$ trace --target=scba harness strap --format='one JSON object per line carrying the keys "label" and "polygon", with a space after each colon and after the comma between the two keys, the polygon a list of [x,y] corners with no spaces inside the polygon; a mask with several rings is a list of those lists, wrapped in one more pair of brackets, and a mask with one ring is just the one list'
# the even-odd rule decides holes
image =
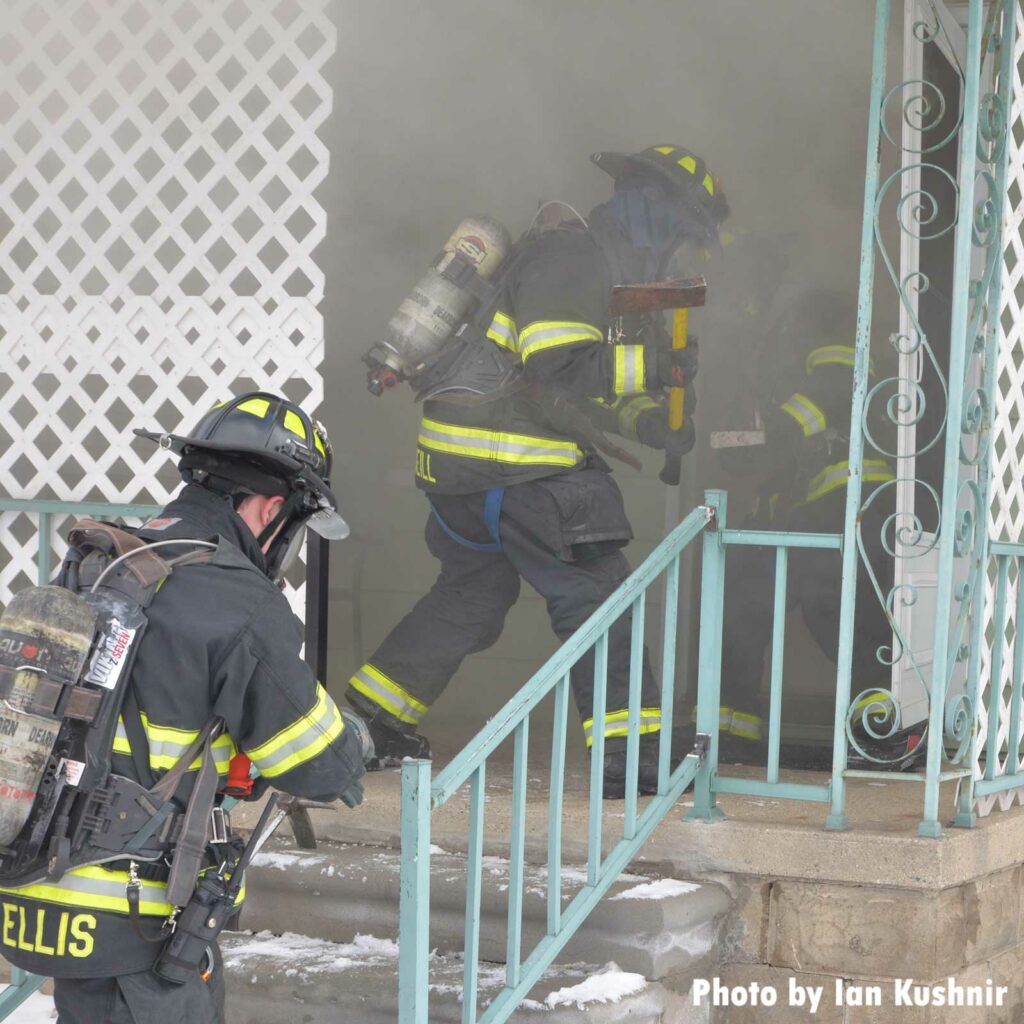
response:
{"label": "scba harness strap", "polygon": [[455,531],[442,517],[435,506],[431,505],[433,516],[446,535],[459,545],[482,553],[501,553],[503,549],[499,528],[501,511],[505,490],[505,486],[495,486],[486,492],[484,507],[484,521],[488,533],[492,540],[491,544],[471,541]]}

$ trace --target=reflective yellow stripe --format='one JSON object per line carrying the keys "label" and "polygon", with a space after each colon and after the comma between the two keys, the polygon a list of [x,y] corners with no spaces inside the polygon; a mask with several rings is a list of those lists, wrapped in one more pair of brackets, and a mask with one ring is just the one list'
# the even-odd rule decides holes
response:
{"label": "reflective yellow stripe", "polygon": [[[0,892],[8,893],[24,898],[40,900],[61,905],[127,914],[128,906],[125,888],[130,878],[127,871],[109,871],[101,866],[91,866],[71,870],[62,877],[59,883],[42,882],[18,888],[0,888]],[[175,908],[166,901],[166,882],[140,881],[140,914],[166,917]]]}
{"label": "reflective yellow stripe", "polygon": [[569,440],[560,441],[547,438],[466,427],[423,418],[418,443],[422,448],[478,459],[484,459],[513,464],[540,464],[572,467],[583,459],[582,449]]}
{"label": "reflective yellow stripe", "polygon": [[258,398],[252,398],[236,406],[237,410],[249,413],[259,418],[265,418],[270,406],[269,400]]}
{"label": "reflective yellow stripe", "polygon": [[623,404],[618,411],[618,423],[620,434],[633,440],[638,440],[636,426],[639,416],[644,412],[652,408],[659,408],[660,404],[646,395],[640,395]]}
{"label": "reflective yellow stripe", "polygon": [[676,151],[676,147],[667,145],[655,147],[655,151],[664,155],[670,155]]}
{"label": "reflective yellow stripe", "polygon": [[884,691],[878,690],[870,692],[853,706],[853,711],[860,711],[863,717],[868,708],[872,708],[869,717],[879,722],[887,721],[896,709],[892,697]]}
{"label": "reflective yellow stripe", "polygon": [[400,720],[415,725],[419,722],[428,709],[426,705],[421,702],[396,682],[371,664],[366,663],[354,674],[350,677],[349,684],[366,697]]}
{"label": "reflective yellow stripe", "polygon": [[[186,730],[152,724],[145,712],[140,712],[149,747],[149,764],[153,771],[168,770],[174,766],[199,735],[199,730]],[[222,734],[211,745],[218,773],[227,774],[230,760],[238,751],[230,735]],[[122,717],[119,715],[112,747],[114,753],[131,757],[131,747]],[[201,765],[201,757],[197,757],[189,766],[188,771],[198,770]]]}
{"label": "reflective yellow stripe", "polygon": [[621,396],[642,393],[645,389],[645,353],[642,345],[615,345],[614,350],[614,393]]}
{"label": "reflective yellow stripe", "polygon": [[[841,365],[850,367],[854,366],[856,352],[854,347],[836,344],[816,348],[809,353],[805,361],[805,372],[810,375],[817,367],[824,365]],[[873,375],[875,371],[873,360],[869,360],[869,374]]]}
{"label": "reflective yellow stripe", "polygon": [[[624,736],[628,735],[628,709],[607,713],[604,719],[604,737],[608,738]],[[639,714],[639,734],[645,734],[659,731],[661,726],[661,708],[641,708]],[[582,722],[587,746],[591,747],[593,739],[593,718],[589,718]]]}
{"label": "reflective yellow stripe", "polygon": [[696,170],[696,163],[693,156],[688,155],[677,160],[677,164],[690,173],[694,174]]}
{"label": "reflective yellow stripe", "polygon": [[[732,707],[720,706],[719,721],[719,729],[722,731],[728,731],[731,725],[733,711]],[[696,724],[697,720],[697,708],[695,704],[691,710],[691,716],[690,720],[692,724]]]}
{"label": "reflective yellow stripe", "polygon": [[825,431],[827,427],[825,414],[817,404],[807,396],[801,393],[795,393],[779,408],[794,419],[801,428],[804,436],[809,437]]}
{"label": "reflective yellow stripe", "polygon": [[732,735],[745,739],[756,740],[761,739],[761,728],[762,720],[759,716],[733,710],[729,730]]}
{"label": "reflective yellow stripe", "polygon": [[[18,888],[0,888],[0,892],[23,898],[43,901],[63,906],[104,911],[128,915],[128,905],[125,891],[129,878],[129,872],[109,870],[100,865],[71,869],[57,882],[42,882]],[[166,900],[166,882],[140,880],[140,899],[139,910],[142,915],[166,917],[175,909]],[[244,883],[234,904],[238,906],[245,900],[246,891]]]}
{"label": "reflective yellow stripe", "polygon": [[317,683],[317,698],[313,708],[261,745],[246,752],[264,777],[272,778],[282,774],[308,761],[326,749],[343,731],[344,723],[337,707],[321,684]]}
{"label": "reflective yellow stripe", "polygon": [[[847,460],[826,467],[813,478],[809,484],[808,493],[804,503],[808,504],[821,498],[835,490],[846,485],[849,478],[849,464]],[[884,460],[865,459],[862,477],[863,482],[888,482],[895,479],[895,474]]]}
{"label": "reflective yellow stripe", "polygon": [[515,319],[497,310],[485,335],[492,341],[514,352],[518,351],[518,340]]}
{"label": "reflective yellow stripe", "polygon": [[703,185],[706,191],[712,196],[714,196],[715,189],[714,188],[714,182],[710,174],[705,174],[703,181]]}
{"label": "reflective yellow stripe", "polygon": [[595,326],[581,322],[535,321],[520,332],[519,341],[522,358],[524,362],[537,353],[552,348],[581,343],[604,342],[603,332]]}

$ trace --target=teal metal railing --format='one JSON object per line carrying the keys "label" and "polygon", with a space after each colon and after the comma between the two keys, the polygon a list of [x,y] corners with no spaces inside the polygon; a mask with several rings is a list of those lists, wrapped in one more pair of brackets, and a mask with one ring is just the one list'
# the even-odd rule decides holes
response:
{"label": "teal metal railing", "polygon": [[[0,520],[4,513],[15,513],[38,517],[36,564],[36,579],[41,584],[49,583],[56,567],[54,563],[54,532],[59,522],[70,516],[100,519],[133,518],[145,519],[159,511],[159,506],[143,504],[119,504],[92,502],[73,502],[0,498]],[[0,993],[0,1022],[8,1017],[45,983],[46,978],[34,975],[12,966],[10,983]]]}
{"label": "teal metal railing", "polygon": [[[839,549],[840,536],[726,529],[726,494],[709,490],[704,505],[692,511],[629,578],[551,658],[445,769],[432,779],[430,761],[406,761],[402,771],[399,1008],[399,1024],[426,1024],[429,1016],[431,814],[469,785],[468,851],[462,1024],[499,1024],[505,1022],[692,782],[695,802],[687,817],[711,821],[721,817],[715,795],[725,792],[829,803],[833,784],[815,786],[780,782],[779,773],[787,571],[790,551],[802,548]],[[734,545],[769,546],[777,550],[767,767],[765,779],[721,777],[717,766],[726,552]],[[603,732],[595,728],[590,765],[586,884],[563,909],[562,878],[562,814],[571,670],[589,651],[594,653],[593,721],[605,718],[609,630],[623,615],[632,613],[626,787],[622,833],[608,852],[603,849]],[[505,985],[481,1016],[477,1017],[487,764],[493,752],[509,738],[513,743]],[[531,715],[549,695],[554,701],[548,794],[547,917],[545,936],[524,957],[522,931],[529,734]],[[695,746],[674,769],[670,765],[675,679],[680,554],[701,534],[703,547]],[[640,811],[637,795],[642,665],[647,594],[664,578],[662,625],[662,721],[657,792]]]}
{"label": "teal metal railing", "polygon": [[[469,786],[469,826],[462,1020],[477,1024],[480,920],[487,759],[510,737],[514,744],[508,894],[506,984],[479,1019],[482,1024],[497,1024],[507,1019],[695,777],[702,760],[697,752],[687,754],[673,770],[670,764],[671,724],[674,695],[680,554],[715,519],[715,507],[711,504],[692,511],[613,595],[574,634],[447,767],[432,780],[430,761],[406,761],[402,770],[399,1007],[399,1024],[428,1024],[431,815],[465,785]],[[603,848],[603,812],[604,731],[594,728],[590,773],[586,884],[565,908],[562,899],[562,816],[571,668],[590,652],[594,652],[594,723],[605,719],[610,626],[632,611],[627,749],[627,773],[622,836],[606,854]],[[547,933],[527,955],[523,956],[522,931],[529,730],[531,713],[551,694],[554,700],[548,800]],[[665,584],[662,654],[662,716],[657,794],[640,811],[637,798],[642,667],[647,594],[663,575]],[[702,647],[714,641],[709,629],[701,640]],[[703,673],[700,685],[706,685],[711,677]]]}
{"label": "teal metal railing", "polygon": [[[973,788],[973,797],[991,796],[1024,786],[1024,772],[1020,765],[1020,748],[1022,737],[1022,710],[1024,706],[1024,577],[1020,574],[1024,568],[1024,544],[992,541],[989,546],[989,552],[994,562],[995,582],[994,606],[991,624],[991,656],[987,732],[985,737],[983,777],[964,784],[964,789]],[[1016,592],[1013,608],[1013,630],[1011,643],[1005,642],[1010,620],[1009,592],[1014,584]],[[1011,659],[1009,677],[1009,693],[1004,695],[1004,659],[1008,654]],[[1000,726],[1006,722],[1005,736]],[[1011,585],[1011,569],[1014,581]]]}
{"label": "teal metal railing", "polygon": [[[947,61],[956,85],[929,80],[917,72],[887,88],[892,0],[876,0],[858,315],[843,550],[842,595],[830,829],[845,829],[845,779],[860,773],[845,771],[850,733],[852,666],[858,576],[866,575],[893,629],[893,642],[876,652],[883,667],[897,668],[927,695],[924,771],[900,776],[923,783],[924,806],[918,834],[935,838],[942,834],[939,811],[941,783],[957,779],[961,788],[955,825],[975,825],[973,766],[982,705],[982,652],[988,645],[985,585],[989,569],[992,429],[996,405],[1004,256],[1002,230],[1007,191],[1016,26],[1022,0],[967,0],[966,32],[958,43],[934,4],[920,6],[920,16],[905,21],[905,46],[933,52],[935,67]],[[875,266],[885,267],[878,292],[892,298],[900,324],[874,363],[898,368],[880,380],[869,380],[872,338],[878,336]],[[933,619],[914,622],[914,629],[930,630],[930,643],[908,633],[906,611],[918,604],[920,575],[936,578]],[[865,454],[895,464],[896,478],[865,495],[862,481]],[[938,261],[950,262],[950,284],[935,288],[922,267]],[[901,726],[899,693],[875,690],[875,699],[892,704],[894,733]],[[875,537],[865,536],[875,514],[891,501],[894,508]],[[930,458],[941,465],[941,480],[925,478],[919,466]],[[932,648],[931,666],[921,665],[914,650]],[[899,167],[882,177],[882,163]]]}
{"label": "teal metal railing", "polygon": [[0,497],[0,513],[16,513],[38,517],[36,566],[37,580],[42,584],[49,581],[55,568],[53,556],[54,532],[58,523],[70,516],[101,519],[134,518],[144,519],[156,514],[160,510],[160,506],[149,504],[124,504],[97,502],[76,502],[49,500],[17,499]]}

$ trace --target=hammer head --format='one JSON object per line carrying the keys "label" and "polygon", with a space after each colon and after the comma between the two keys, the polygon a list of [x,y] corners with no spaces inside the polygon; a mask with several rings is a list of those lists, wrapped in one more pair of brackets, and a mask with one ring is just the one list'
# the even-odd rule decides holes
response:
{"label": "hammer head", "polygon": [[610,316],[618,316],[626,314],[704,306],[706,297],[706,279],[701,276],[693,278],[677,278],[663,281],[613,287],[609,306]]}

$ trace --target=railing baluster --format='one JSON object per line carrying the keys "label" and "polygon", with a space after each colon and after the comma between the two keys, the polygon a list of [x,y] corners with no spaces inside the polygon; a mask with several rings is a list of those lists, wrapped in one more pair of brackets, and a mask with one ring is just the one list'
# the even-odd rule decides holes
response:
{"label": "railing baluster", "polygon": [[466,903],[462,1019],[463,1024],[476,1024],[478,985],[483,843],[484,830],[486,761],[482,761],[470,780],[470,793],[469,833],[467,855],[467,894]]}
{"label": "railing baluster", "polygon": [[773,615],[772,654],[769,723],[769,745],[767,769],[767,782],[774,783],[779,782],[779,764],[781,733],[781,718],[787,585],[788,579],[788,549],[781,546],[776,551],[774,608]]}
{"label": "railing baluster", "polygon": [[510,987],[518,984],[521,972],[521,935],[522,929],[527,781],[529,717],[524,717],[515,729],[511,819],[508,923],[507,940],[506,982]]}
{"label": "railing baluster", "polygon": [[641,591],[632,605],[627,745],[623,837],[630,840],[636,833],[639,746],[640,742],[640,712],[643,669],[646,591]]}
{"label": "railing baluster", "polygon": [[1002,671],[1005,640],[1007,587],[1009,566],[1009,556],[1002,555],[997,557],[997,577],[995,603],[993,617],[993,639],[991,655],[985,778],[991,780],[995,778],[998,765],[999,741],[999,721],[1002,704],[1001,696],[1003,688]]}
{"label": "railing baluster", "polygon": [[725,576],[725,549],[722,533],[726,526],[727,496],[723,491],[709,490],[705,492],[705,504],[715,510],[715,529],[709,527],[704,534],[701,584],[697,731],[711,736],[710,745],[694,782],[694,806],[685,817],[711,821],[724,816],[717,805],[711,782],[717,773],[721,683],[721,665]]}
{"label": "railing baluster", "polygon": [[549,935],[557,934],[561,925],[561,909],[562,823],[568,707],[570,688],[570,676],[568,672],[556,686],[552,742],[551,771],[549,791],[547,880],[547,931]]}
{"label": "railing baluster", "polygon": [[399,1024],[428,1024],[429,981],[431,778],[431,761],[408,759],[402,764],[401,801],[400,936],[399,951]]}
{"label": "railing baluster", "polygon": [[39,513],[38,547],[37,554],[37,572],[39,585],[45,585],[49,582],[52,553],[51,530],[51,515],[44,511]]}
{"label": "railing baluster", "polygon": [[590,791],[589,808],[588,857],[588,884],[593,885],[598,881],[602,859],[602,830],[604,751],[604,722],[606,710],[606,698],[608,655],[608,632],[606,628],[596,641],[594,648],[594,680]]}
{"label": "railing baluster", "polygon": [[676,555],[669,564],[665,576],[665,600],[663,636],[662,679],[661,704],[662,722],[659,750],[658,793],[663,794],[667,788],[670,769],[671,749],[673,730],[675,678],[676,674],[676,640],[678,623],[680,556]]}
{"label": "railing baluster", "polygon": [[1014,629],[1014,653],[1008,745],[1008,774],[1015,774],[1019,771],[1020,757],[1022,694],[1024,684],[1024,576],[1022,572],[1024,561],[1017,559],[1015,563],[1017,569]]}

